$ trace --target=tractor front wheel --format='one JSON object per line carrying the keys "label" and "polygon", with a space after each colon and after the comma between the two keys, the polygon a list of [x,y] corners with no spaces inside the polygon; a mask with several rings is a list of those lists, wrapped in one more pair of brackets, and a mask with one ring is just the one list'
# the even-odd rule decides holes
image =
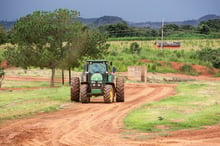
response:
{"label": "tractor front wheel", "polygon": [[116,102],[124,102],[124,79],[125,78],[120,77],[116,78]]}
{"label": "tractor front wheel", "polygon": [[80,81],[78,77],[73,77],[71,80],[71,101],[79,102],[80,90]]}
{"label": "tractor front wheel", "polygon": [[112,103],[114,98],[114,93],[112,85],[105,85],[104,88],[104,102],[107,103]]}
{"label": "tractor front wheel", "polygon": [[89,103],[90,101],[90,97],[88,95],[88,85],[86,84],[82,84],[80,90],[81,102],[84,103]]}

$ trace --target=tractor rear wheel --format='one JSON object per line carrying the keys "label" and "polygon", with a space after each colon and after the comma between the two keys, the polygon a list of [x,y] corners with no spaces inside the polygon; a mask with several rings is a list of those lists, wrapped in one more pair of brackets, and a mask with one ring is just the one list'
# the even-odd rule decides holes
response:
{"label": "tractor rear wheel", "polygon": [[124,102],[124,79],[125,78],[120,77],[116,78],[116,102]]}
{"label": "tractor rear wheel", "polygon": [[105,85],[104,88],[104,102],[107,103],[112,103],[114,98],[114,93],[112,85]]}
{"label": "tractor rear wheel", "polygon": [[86,84],[82,84],[80,90],[81,102],[84,103],[89,103],[90,101],[90,97],[88,95],[88,85]]}
{"label": "tractor rear wheel", "polygon": [[71,80],[71,101],[79,102],[80,90],[80,81],[78,77],[73,77]]}

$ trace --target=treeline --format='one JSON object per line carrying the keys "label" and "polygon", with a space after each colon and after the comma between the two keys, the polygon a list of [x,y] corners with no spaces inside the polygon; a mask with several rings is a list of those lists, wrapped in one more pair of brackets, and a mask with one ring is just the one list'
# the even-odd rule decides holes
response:
{"label": "treeline", "polygon": [[[164,36],[167,37],[177,37],[175,38],[182,37],[180,38],[188,37],[186,38],[195,37],[205,37],[207,36],[213,38],[220,38],[220,19],[213,19],[215,20],[210,20],[203,22],[202,22],[196,27],[189,25],[166,24],[163,26]],[[110,38],[129,37],[146,37],[151,38],[160,37],[162,32],[161,30],[162,28],[158,30],[147,27],[142,28],[134,27],[130,27],[126,22],[122,22],[122,23],[113,24],[101,26],[99,28],[100,32],[105,33],[107,33]]]}

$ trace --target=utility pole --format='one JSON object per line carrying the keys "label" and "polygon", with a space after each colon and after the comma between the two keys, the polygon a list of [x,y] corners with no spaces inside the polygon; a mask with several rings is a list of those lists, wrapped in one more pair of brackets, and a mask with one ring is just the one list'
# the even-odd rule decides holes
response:
{"label": "utility pole", "polygon": [[163,39],[164,35],[163,37],[164,33],[164,30],[163,32],[164,26],[164,17],[162,20],[161,33],[161,46],[160,46],[162,51],[163,47],[163,41],[164,37]]}

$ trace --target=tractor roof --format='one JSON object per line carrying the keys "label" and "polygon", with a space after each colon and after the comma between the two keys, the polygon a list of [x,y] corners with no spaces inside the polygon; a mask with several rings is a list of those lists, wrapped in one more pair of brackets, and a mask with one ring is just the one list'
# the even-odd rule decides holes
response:
{"label": "tractor roof", "polygon": [[109,61],[105,60],[87,60],[87,62],[98,63],[107,63]]}

